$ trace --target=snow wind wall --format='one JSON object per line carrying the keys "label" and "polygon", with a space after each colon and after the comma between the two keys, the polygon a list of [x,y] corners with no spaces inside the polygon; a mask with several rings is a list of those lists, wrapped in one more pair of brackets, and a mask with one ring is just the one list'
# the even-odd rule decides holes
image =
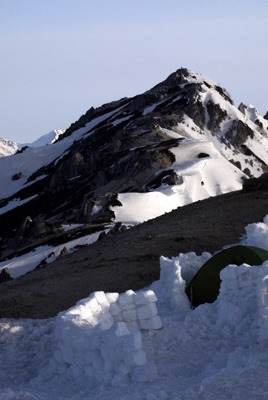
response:
{"label": "snow wind wall", "polygon": [[70,373],[74,378],[86,374],[93,387],[97,384],[111,384],[115,386],[119,383],[126,383],[131,380],[144,382],[154,380],[157,374],[155,366],[147,361],[146,355],[143,350],[141,330],[156,330],[162,328],[162,324],[156,306],[157,297],[152,290],[141,291],[136,293],[132,289],[122,294],[114,293],[95,292],[89,298],[79,301],[76,306],[58,315],[55,332],[58,348],[54,354],[54,361],[57,368],[61,373]]}

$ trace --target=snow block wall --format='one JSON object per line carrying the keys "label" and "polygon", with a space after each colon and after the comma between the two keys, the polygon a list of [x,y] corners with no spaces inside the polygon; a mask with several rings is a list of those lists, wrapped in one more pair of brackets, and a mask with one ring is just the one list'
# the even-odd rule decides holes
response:
{"label": "snow block wall", "polygon": [[242,244],[245,244],[251,246],[256,246],[264,249],[268,251],[268,215],[266,215],[263,220],[263,222],[256,223],[250,224],[245,227],[246,235],[246,237],[242,239]]}
{"label": "snow block wall", "polygon": [[53,355],[58,369],[63,373],[68,370],[75,377],[85,374],[93,385],[105,383],[115,386],[120,383],[127,382],[131,380],[143,382],[154,380],[157,376],[155,366],[147,361],[146,355],[143,350],[141,330],[156,330],[163,327],[155,304],[157,300],[156,296],[152,290],[141,291],[136,293],[130,290],[122,294],[98,292],[93,293],[89,298],[79,301],[76,306],[58,315],[55,332],[58,348]]}
{"label": "snow block wall", "polygon": [[221,271],[220,276],[222,281],[220,290],[220,294],[217,300],[217,305],[220,317],[218,320],[218,325],[232,327],[238,333],[241,329],[241,338],[245,330],[245,324],[249,324],[246,330],[252,333],[255,331],[257,339],[259,343],[268,340],[268,262],[266,261],[260,266],[251,266],[244,264],[239,266],[233,265],[229,265]]}
{"label": "snow block wall", "polygon": [[267,345],[268,337],[268,262],[266,262],[265,264],[264,262],[262,274],[263,275],[259,281],[258,287],[259,301],[259,327],[260,325],[258,341],[261,343],[262,342],[266,342]]}
{"label": "snow block wall", "polygon": [[161,255],[160,262],[160,279],[152,283],[151,287],[155,292],[160,303],[168,306],[179,314],[187,312],[191,309],[191,305],[185,293],[185,288],[191,281],[194,276],[204,263],[211,257],[210,253],[205,252],[198,256],[193,252],[185,254],[180,253],[179,256],[170,259]]}

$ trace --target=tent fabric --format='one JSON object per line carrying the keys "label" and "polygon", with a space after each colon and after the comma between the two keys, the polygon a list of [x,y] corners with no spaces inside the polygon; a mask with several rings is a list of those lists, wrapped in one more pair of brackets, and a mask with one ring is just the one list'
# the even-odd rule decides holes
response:
{"label": "tent fabric", "polygon": [[219,293],[221,281],[220,278],[220,272],[222,269],[230,264],[240,265],[244,263],[251,265],[261,265],[264,261],[268,259],[268,251],[257,247],[237,245],[229,248],[218,253],[207,261],[196,274],[186,289],[186,294],[194,307],[204,303],[211,303],[215,301]]}

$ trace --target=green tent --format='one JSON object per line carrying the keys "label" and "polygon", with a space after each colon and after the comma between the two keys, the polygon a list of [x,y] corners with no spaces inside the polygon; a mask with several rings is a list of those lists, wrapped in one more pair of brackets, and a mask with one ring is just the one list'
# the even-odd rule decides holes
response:
{"label": "green tent", "polygon": [[244,263],[251,265],[261,265],[264,261],[268,259],[268,251],[257,247],[237,245],[229,248],[218,253],[208,260],[195,275],[186,289],[186,293],[193,307],[205,303],[211,303],[215,301],[219,293],[220,286],[221,282],[220,277],[220,272],[222,269],[230,264],[240,265]]}

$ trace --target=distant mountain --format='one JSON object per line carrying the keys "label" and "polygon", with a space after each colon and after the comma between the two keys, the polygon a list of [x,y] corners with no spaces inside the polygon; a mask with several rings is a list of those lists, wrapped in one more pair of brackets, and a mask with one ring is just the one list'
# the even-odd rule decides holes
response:
{"label": "distant mountain", "polygon": [[39,138],[31,143],[19,144],[17,142],[0,138],[0,157],[9,156],[16,153],[19,150],[26,146],[29,147],[42,147],[52,143],[56,142],[59,138],[64,132],[64,130],[54,130],[44,135]]}
{"label": "distant mountain", "polygon": [[0,138],[0,157],[8,156],[14,154],[19,148],[20,147],[16,142],[2,138]]}
{"label": "distant mountain", "polygon": [[32,142],[33,143],[28,143],[27,146],[32,147],[40,147],[55,143],[59,138],[65,131],[63,130],[57,130],[55,129],[50,132],[49,133],[42,136],[38,139]]}
{"label": "distant mountain", "polygon": [[[131,98],[124,98],[104,105],[96,109],[92,107],[63,133],[48,135],[39,139],[33,148],[26,148],[16,155],[0,159],[0,182],[1,188],[0,211],[0,236],[3,255],[45,241],[57,236],[58,240],[63,225],[77,224],[100,230],[114,223],[134,224],[148,220],[178,207],[209,197],[241,189],[244,179],[260,176],[268,167],[268,122],[251,106],[240,105],[237,109],[233,104],[228,92],[204,76],[182,68],[172,74],[164,81],[144,93]],[[48,142],[53,144],[44,146]]]}

